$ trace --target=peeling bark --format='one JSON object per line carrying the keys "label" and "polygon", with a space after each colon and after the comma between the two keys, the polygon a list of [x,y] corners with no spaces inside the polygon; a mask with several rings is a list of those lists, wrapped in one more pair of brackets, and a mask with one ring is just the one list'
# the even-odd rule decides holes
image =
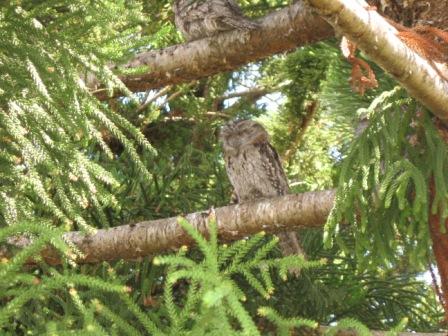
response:
{"label": "peeling bark", "polygon": [[[301,227],[321,227],[325,222],[334,202],[335,190],[324,191],[295,194],[228,206],[215,209],[220,241],[232,241],[263,231],[274,233]],[[148,221],[106,229],[99,230],[93,235],[88,236],[80,232],[71,232],[64,234],[64,239],[73,244],[84,254],[76,262],[83,263],[94,263],[122,259],[131,260],[150,255],[177,249],[183,245],[192,245],[192,240],[178,224],[177,217]],[[208,211],[186,214],[186,219],[203,234],[207,234]],[[60,257],[55,250],[49,248],[40,253],[47,263],[54,264],[60,264]],[[0,257],[8,257],[5,252],[0,251]]]}
{"label": "peeling bark", "polygon": [[448,83],[439,75],[441,70],[436,70],[433,62],[428,61],[412,50],[397,36],[397,31],[382,17],[375,11],[369,10],[366,1],[338,0],[307,0],[311,7],[317,10],[337,31],[346,36],[352,41],[375,62],[394,77],[411,95],[425,105],[438,117],[446,123],[448,122]]}
{"label": "peeling bark", "polygon": [[[206,77],[222,72],[233,70],[245,64],[268,57],[274,54],[292,50],[300,46],[326,39],[334,35],[334,31],[331,26],[318,16],[311,14],[304,3],[300,1],[290,6],[272,13],[259,20],[260,28],[243,34],[239,31],[231,31],[222,33],[213,37],[173,46],[164,49],[141,53],[122,68],[129,69],[146,66],[149,70],[144,74],[122,76],[121,79],[132,92],[136,92],[159,88],[171,84],[176,84]],[[99,99],[107,99],[106,92],[100,90],[96,95]],[[86,84],[90,87],[96,87],[98,83],[94,80]]]}

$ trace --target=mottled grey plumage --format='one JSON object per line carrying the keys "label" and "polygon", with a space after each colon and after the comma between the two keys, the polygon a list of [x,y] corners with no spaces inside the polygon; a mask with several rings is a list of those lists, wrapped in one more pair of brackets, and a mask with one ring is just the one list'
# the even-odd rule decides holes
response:
{"label": "mottled grey plumage", "polygon": [[183,35],[187,41],[191,41],[215,35],[218,33],[235,29],[248,30],[257,28],[258,24],[245,17],[237,4],[234,0],[174,0],[173,9],[175,16],[175,23],[177,28]]}
{"label": "mottled grey plumage", "polygon": [[[222,128],[220,134],[220,140],[223,145],[223,150],[227,173],[230,181],[234,189],[239,203],[257,199],[278,196],[287,194],[289,190],[287,179],[276,151],[269,142],[269,136],[265,129],[257,122],[250,120],[244,120],[229,123]],[[286,232],[278,234],[280,247],[284,255],[298,254],[304,256],[304,254],[299,243],[295,232]]]}

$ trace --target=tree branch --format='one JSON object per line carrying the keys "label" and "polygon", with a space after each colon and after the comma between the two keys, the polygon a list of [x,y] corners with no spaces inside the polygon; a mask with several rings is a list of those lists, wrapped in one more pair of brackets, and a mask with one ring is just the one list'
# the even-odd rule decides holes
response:
{"label": "tree branch", "polygon": [[443,121],[448,122],[448,83],[440,76],[441,70],[434,62],[423,58],[407,46],[397,35],[397,30],[375,11],[369,10],[366,2],[362,0],[355,1],[349,0],[307,0],[310,6],[315,9],[338,31],[357,44],[359,48],[375,62],[394,77],[411,95],[422,103]]}
{"label": "tree branch", "polygon": [[257,100],[263,96],[267,94],[275,92],[280,90],[280,87],[274,87],[270,88],[266,87],[253,87],[246,90],[242,91],[233,92],[226,95],[220,96],[215,98],[212,104],[212,111],[218,111],[218,106],[226,100],[234,98],[244,98],[252,100]]}
{"label": "tree branch", "polygon": [[152,98],[148,99],[148,98],[150,91],[150,89],[148,92],[146,97],[141,105],[137,108],[136,112],[138,113],[142,112],[145,108],[154,102],[159,98],[165,95],[171,90],[171,86],[166,86],[166,87],[162,89],[153,96]]}
{"label": "tree branch", "polygon": [[[333,205],[335,190],[324,191],[295,194],[217,208],[215,211],[220,241],[230,241],[242,238],[263,231],[274,233],[301,227],[322,227]],[[183,245],[190,245],[193,241],[177,223],[177,217],[148,221],[106,229],[99,230],[93,235],[89,236],[77,231],[64,234],[64,239],[73,244],[82,252],[83,256],[76,261],[80,263],[94,263],[122,259],[131,260],[150,255],[177,249]],[[186,214],[186,219],[203,234],[207,234],[208,211]],[[40,254],[49,264],[59,264],[61,261],[57,251],[48,248]],[[10,258],[6,250],[0,251],[0,257]]]}
{"label": "tree branch", "polygon": [[281,90],[280,89],[280,87],[274,87],[270,88],[266,87],[253,87],[246,90],[242,91],[233,92],[216,98],[215,100],[218,103],[228,99],[246,97],[253,97],[253,96],[257,97],[257,98],[270,93]]}
{"label": "tree branch", "polygon": [[[233,31],[225,32],[213,37],[173,46],[164,49],[141,53],[122,68],[127,69],[145,67],[149,68],[146,73],[121,76],[121,80],[131,91],[136,92],[159,88],[171,84],[176,84],[210,76],[221,72],[233,70],[248,63],[265,58],[274,54],[291,50],[300,46],[325,39],[334,35],[333,28],[317,15],[311,14],[303,2],[300,1],[290,6],[269,14],[260,20],[260,28],[243,34],[239,31]],[[96,95],[99,99],[107,99],[106,92],[99,89]],[[98,83],[94,78],[87,85],[91,87],[96,87]]]}

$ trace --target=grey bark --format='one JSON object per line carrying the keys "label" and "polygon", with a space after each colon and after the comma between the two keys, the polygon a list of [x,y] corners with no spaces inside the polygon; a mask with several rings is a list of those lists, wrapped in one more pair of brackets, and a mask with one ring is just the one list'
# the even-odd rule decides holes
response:
{"label": "grey bark", "polygon": [[[237,30],[224,32],[211,38],[206,38],[184,44],[176,45],[161,50],[157,50],[141,53],[121,68],[128,69],[147,66],[147,70],[142,73],[129,75],[124,75],[120,77],[126,86],[133,92],[143,91],[160,88],[167,85],[187,82],[227,71],[234,70],[248,63],[265,58],[274,54],[292,50],[298,47],[334,36],[334,31],[331,26],[318,16],[311,13],[303,3],[299,2],[278,11],[271,13],[257,21],[260,29],[251,30],[244,34]],[[86,85],[96,91],[96,96],[100,99],[107,99],[107,95],[105,90],[98,89],[98,81],[92,77]]]}
{"label": "grey bark", "polygon": [[[321,191],[289,195],[223,207],[215,209],[219,238],[223,242],[236,240],[263,231],[272,233],[304,227],[322,227],[334,203],[334,190]],[[73,244],[82,252],[83,256],[77,259],[77,263],[93,263],[123,259],[130,260],[177,249],[184,245],[192,245],[192,240],[178,224],[178,217],[173,217],[164,219],[146,221],[135,224],[119,226],[111,229],[102,229],[90,236],[78,231],[66,233],[64,239]],[[207,234],[208,211],[186,214],[186,219],[203,234]],[[42,257],[51,264],[59,264],[61,260],[57,252],[49,248],[41,253]],[[0,249],[0,258],[9,257],[8,252]]]}

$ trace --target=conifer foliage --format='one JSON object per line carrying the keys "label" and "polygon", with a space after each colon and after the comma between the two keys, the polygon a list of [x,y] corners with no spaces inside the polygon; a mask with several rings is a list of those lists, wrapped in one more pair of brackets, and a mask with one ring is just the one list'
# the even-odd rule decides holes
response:
{"label": "conifer foliage", "polygon": [[[294,267],[301,269],[305,268],[318,267],[322,262],[305,261],[301,256],[290,256],[282,258],[266,258],[271,251],[275,248],[278,241],[277,236],[266,241],[262,232],[246,240],[239,241],[229,246],[218,244],[217,235],[216,221],[212,219],[209,227],[209,237],[208,241],[198,234],[190,224],[181,218],[179,223],[195,240],[204,258],[197,263],[184,255],[186,250],[182,249],[176,256],[166,256],[158,257],[153,261],[157,264],[164,264],[169,265],[164,294],[164,301],[170,320],[169,332],[163,334],[176,335],[188,334],[201,335],[260,335],[256,324],[241,302],[246,300],[245,294],[231,277],[240,274],[249,285],[257,291],[259,295],[268,298],[274,293],[274,287],[271,272],[277,269],[281,277],[286,280],[288,269]],[[284,332],[280,333],[286,335],[295,327],[305,326],[314,328],[318,325],[311,320],[297,318],[284,322],[281,317],[271,309],[264,307],[259,307],[259,314],[268,317]],[[174,299],[173,286],[183,281],[188,283],[188,290],[185,298]],[[176,302],[181,299],[180,307]]]}
{"label": "conifer foliage", "polygon": [[87,208],[95,209],[96,215],[105,222],[102,208],[114,205],[115,200],[111,190],[118,185],[114,176],[92,160],[92,143],[98,146],[113,159],[113,155],[103,139],[101,132],[107,130],[123,143],[131,160],[144,178],[151,179],[150,174],[142,163],[137,153],[137,145],[152,153],[152,147],[144,137],[125,119],[104,106],[89,93],[84,80],[87,74],[99,77],[107,90],[117,86],[126,91],[105,64],[111,61],[111,54],[118,60],[126,50],[123,46],[131,47],[130,35],[137,33],[136,23],[140,14],[138,5],[126,2],[106,1],[97,2],[79,1],[73,4],[42,1],[37,5],[32,1],[24,1],[20,6],[13,2],[1,8],[0,64],[2,77],[0,91],[0,144],[0,196],[2,200],[0,210],[2,224],[10,225],[31,217],[47,217],[71,229],[93,230],[85,218]]}
{"label": "conifer foliage", "polygon": [[[444,209],[441,215],[441,229],[444,230],[442,223],[447,218],[447,176],[443,172],[448,169],[446,147],[427,111],[413,101],[409,99],[402,89],[398,87],[390,91],[386,91],[376,98],[368,109],[359,112],[368,117],[369,125],[353,143],[341,169],[337,199],[335,207],[327,225],[328,232],[335,235],[335,240],[344,245],[335,233],[340,230],[339,224],[345,220],[355,225],[356,247],[354,251],[361,262],[359,267],[364,268],[392,265],[404,256],[409,256],[410,266],[415,270],[423,269],[428,265],[430,241],[429,237],[428,212],[436,213],[440,209]],[[429,207],[429,182],[434,175],[436,195],[435,200]],[[327,242],[332,242],[329,234]]]}
{"label": "conifer foliage", "polygon": [[[316,328],[320,322],[331,326],[330,335],[345,327],[367,336],[370,328],[422,330],[436,330],[440,313],[435,297],[426,284],[416,280],[429,259],[427,218],[429,211],[447,209],[447,151],[428,114],[399,88],[392,89],[390,78],[376,68],[380,88],[359,98],[351,92],[347,80],[349,71],[333,41],[299,49],[287,55],[275,56],[233,72],[165,88],[158,92],[129,92],[119,79],[112,64],[122,64],[140,51],[165,47],[180,40],[172,24],[170,1],[99,0],[91,1],[10,0],[1,2],[0,18],[0,334],[11,335],[288,335],[300,328]],[[294,256],[278,258],[277,238],[260,233],[229,245],[219,244],[216,223],[213,219],[204,237],[181,217],[178,224],[192,237],[195,247],[135,261],[104,262],[94,265],[77,265],[76,258],[81,252],[62,238],[64,232],[78,229],[90,234],[97,229],[144,220],[178,215],[228,203],[231,194],[215,133],[224,121],[243,118],[259,118],[273,133],[273,141],[286,163],[293,191],[339,187],[336,204],[325,230],[327,249],[323,250],[323,230],[305,231],[300,235],[309,260]],[[260,15],[287,4],[281,0],[241,1],[242,9]],[[370,124],[361,136],[355,137],[353,116],[357,110],[370,118]],[[62,266],[41,259],[40,252],[50,247],[61,253]],[[429,210],[427,177],[433,176],[437,192]],[[289,277],[288,268],[303,268],[300,278]],[[96,88],[86,86],[95,78]],[[277,96],[278,112],[272,105]],[[98,101],[97,95],[110,99]]]}

